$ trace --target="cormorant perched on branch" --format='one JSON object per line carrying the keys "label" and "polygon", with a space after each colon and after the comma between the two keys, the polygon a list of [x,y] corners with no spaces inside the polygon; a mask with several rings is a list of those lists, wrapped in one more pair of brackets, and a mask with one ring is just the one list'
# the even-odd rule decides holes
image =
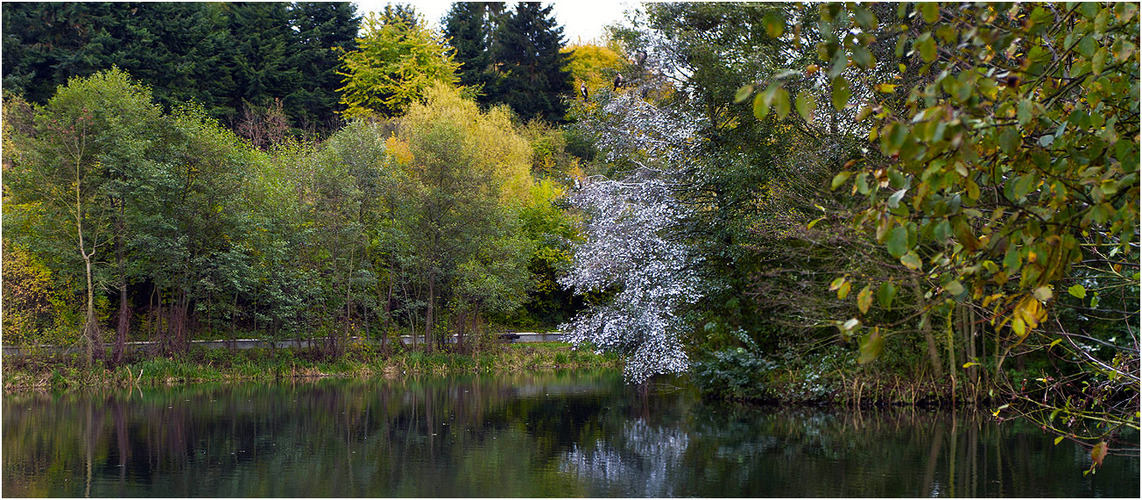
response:
{"label": "cormorant perched on branch", "polygon": [[624,81],[623,76],[619,72],[614,80],[614,89],[617,90],[622,86]]}
{"label": "cormorant perched on branch", "polygon": [[580,89],[582,97],[583,97],[584,101],[588,100],[588,90],[585,82],[584,81],[581,85]]}

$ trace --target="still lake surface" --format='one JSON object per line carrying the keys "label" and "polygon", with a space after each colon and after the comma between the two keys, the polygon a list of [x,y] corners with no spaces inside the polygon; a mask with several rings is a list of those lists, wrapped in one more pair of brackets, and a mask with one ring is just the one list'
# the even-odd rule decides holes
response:
{"label": "still lake surface", "polygon": [[91,393],[11,394],[3,397],[3,496],[129,497],[140,496],[270,497],[275,496],[334,497],[580,496],[831,497],[920,497],[937,496],[1012,497],[1139,496],[1139,458],[1110,456],[1097,474],[1084,477],[1090,454],[1067,441],[1055,447],[1052,437],[1033,427],[1012,422],[998,423],[976,413],[903,409],[863,410],[762,407],[701,401],[691,390],[658,383],[645,397],[612,372],[356,381],[329,380],[301,383],[226,385]]}

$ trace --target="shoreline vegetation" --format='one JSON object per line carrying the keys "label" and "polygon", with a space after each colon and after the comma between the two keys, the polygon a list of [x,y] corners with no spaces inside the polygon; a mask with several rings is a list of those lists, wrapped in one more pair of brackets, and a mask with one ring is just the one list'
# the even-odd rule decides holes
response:
{"label": "shoreline vegetation", "polygon": [[[112,367],[100,361],[86,368],[82,355],[39,352],[3,357],[3,393],[77,391],[119,388],[186,386],[213,383],[262,383],[330,378],[357,379],[463,375],[485,375],[572,370],[624,369],[624,361],[616,353],[576,347],[566,342],[531,342],[490,345],[469,354],[448,349],[430,353],[406,346],[386,351],[369,344],[353,344],[339,356],[329,356],[319,347],[265,347],[233,349],[196,346],[181,354],[155,355],[135,350],[122,364]],[[958,398],[950,386],[942,386],[931,379],[913,380],[889,373],[835,371],[823,379],[812,371],[784,369],[766,372],[767,382],[751,384],[749,391],[729,390],[707,393],[704,397],[751,404],[855,407],[890,406],[938,407],[986,405],[989,398]],[[708,374],[692,373],[689,380],[700,385],[709,385]]]}
{"label": "shoreline vegetation", "polygon": [[99,361],[87,369],[80,354],[39,354],[5,357],[3,364],[4,392],[78,390],[120,387],[150,387],[222,382],[270,382],[288,379],[400,377],[404,376],[513,373],[525,370],[538,372],[577,369],[622,368],[620,357],[610,353],[598,354],[590,350],[575,349],[569,344],[558,342],[537,342],[524,344],[495,345],[470,354],[446,351],[431,353],[407,349],[386,353],[368,344],[352,345],[339,357],[329,357],[318,348],[283,348],[219,349],[193,348],[183,354],[153,357],[140,353],[132,355],[122,364],[112,368]]}

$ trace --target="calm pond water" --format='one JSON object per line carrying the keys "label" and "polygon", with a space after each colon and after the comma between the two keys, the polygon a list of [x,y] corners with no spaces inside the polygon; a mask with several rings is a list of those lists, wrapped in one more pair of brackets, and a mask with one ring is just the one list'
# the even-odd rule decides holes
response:
{"label": "calm pond water", "polygon": [[481,378],[476,377],[359,381],[325,380],[307,383],[155,389],[88,394],[17,394],[3,396],[3,496],[197,496],[220,497],[275,496],[453,497],[458,496],[691,496],[806,497],[1049,496],[1139,496],[1139,458],[1111,457],[1095,475],[1083,477],[1090,455],[1069,442],[1054,446],[1052,438],[1031,427],[1011,423],[997,424],[977,415],[905,410],[845,411],[760,407],[700,402],[692,392],[661,384],[645,397],[623,383],[619,373],[603,372]]}

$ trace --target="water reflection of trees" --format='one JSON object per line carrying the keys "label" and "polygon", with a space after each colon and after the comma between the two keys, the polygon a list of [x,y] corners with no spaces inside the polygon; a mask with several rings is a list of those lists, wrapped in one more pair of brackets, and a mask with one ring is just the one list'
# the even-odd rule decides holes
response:
{"label": "water reflection of trees", "polygon": [[[153,390],[81,396],[19,395],[6,397],[4,408],[4,495],[65,496],[205,495],[210,496],[291,496],[303,492],[312,496],[460,495],[523,496],[568,494],[576,486],[549,466],[549,474],[527,474],[529,464],[542,471],[575,438],[574,429],[592,427],[584,421],[597,412],[600,383],[609,390],[623,382],[617,374],[568,377],[462,378],[401,381],[323,381],[308,384]],[[538,418],[555,410],[564,417]],[[536,447],[534,434],[550,445]]]}
{"label": "water reflection of trees", "polygon": [[1066,442],[1057,446],[1039,430],[1012,423],[998,425],[979,414],[893,410],[827,412],[809,408],[770,408],[698,402],[684,390],[641,397],[615,374],[569,376],[429,379],[401,381],[322,381],[304,384],[252,385],[55,396],[34,394],[6,395],[3,410],[3,494],[7,496],[480,496],[945,496],[1138,496],[1139,460],[1111,457],[1095,476],[1082,477],[1090,454]]}
{"label": "water reflection of trees", "polygon": [[593,492],[592,496],[624,496],[674,497],[679,495],[670,476],[683,464],[682,460],[689,444],[689,437],[679,429],[648,425],[642,418],[624,423],[621,433],[608,441],[601,439],[582,447],[577,444],[565,454],[561,469],[572,474],[582,483],[602,486],[603,492]]}
{"label": "water reflection of trees", "polygon": [[653,424],[641,418],[614,423],[618,427],[602,434],[610,437],[576,446],[563,457],[562,468],[592,485],[592,495],[642,496],[918,497],[935,496],[1138,496],[1139,465],[1136,459],[1119,460],[1114,470],[1100,470],[1101,477],[1082,477],[1090,457],[1083,449],[1066,443],[1058,446],[1037,430],[1020,424],[997,425],[982,414],[891,409],[839,412],[808,408],[764,408],[718,404],[700,404],[686,412],[690,419],[670,425]]}

